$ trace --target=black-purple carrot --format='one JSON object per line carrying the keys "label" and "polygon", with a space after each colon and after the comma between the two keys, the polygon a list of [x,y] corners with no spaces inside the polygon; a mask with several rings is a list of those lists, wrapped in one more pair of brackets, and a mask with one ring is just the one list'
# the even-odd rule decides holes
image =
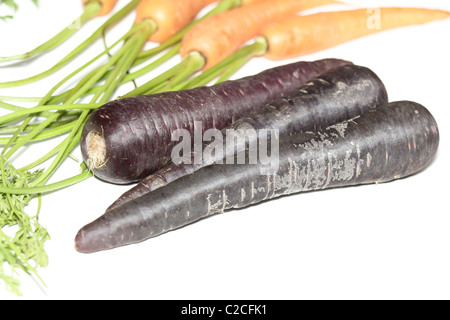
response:
{"label": "black-purple carrot", "polygon": [[[377,75],[367,68],[354,65],[345,65],[318,76],[308,83],[301,87],[292,94],[264,106],[235,121],[228,127],[223,129],[223,137],[233,132],[234,138],[245,141],[245,143],[235,143],[244,147],[251,143],[250,139],[256,135],[246,135],[246,130],[273,129],[277,130],[280,136],[322,128],[357,116],[388,102],[387,92],[384,85]],[[185,175],[193,173],[200,168],[213,163],[239,151],[224,145],[222,155],[217,158],[207,157],[208,153],[203,152],[203,161],[197,164],[191,155],[190,163],[184,164],[170,164],[150,175],[117,199],[107,210],[117,207],[125,202],[163,186]],[[205,142],[203,150],[211,144]]]}
{"label": "black-purple carrot", "polygon": [[435,156],[439,143],[439,135],[436,121],[426,108],[414,102],[400,101],[375,109],[356,118],[329,127],[323,130],[288,136],[281,140],[279,146],[279,171],[272,175],[261,175],[261,165],[213,165],[202,168],[193,174],[185,176],[167,185],[128,202],[108,212],[79,231],[74,241],[77,251],[88,253],[140,242],[232,208],[243,208],[270,199],[305,191],[387,182],[412,175],[421,171],[430,164]]}
{"label": "black-purple carrot", "polygon": [[121,185],[138,181],[169,163],[172,149],[176,143],[170,140],[174,130],[183,128],[194,133],[194,121],[202,121],[203,129],[215,128],[222,129],[237,119],[262,106],[295,90],[316,76],[337,67],[351,63],[333,58],[311,62],[298,62],[264,71],[256,75],[232,81],[228,81],[211,87],[202,87],[184,91],[163,93],[152,95],[126,98],[110,102],[95,111],[86,122],[81,139],[81,149],[84,161],[98,178]]}

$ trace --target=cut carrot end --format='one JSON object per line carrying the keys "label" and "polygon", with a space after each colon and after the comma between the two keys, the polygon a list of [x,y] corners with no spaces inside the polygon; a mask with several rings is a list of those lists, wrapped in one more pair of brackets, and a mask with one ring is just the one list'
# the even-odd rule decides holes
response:
{"label": "cut carrot end", "polygon": [[106,142],[102,135],[96,132],[91,131],[88,135],[86,140],[87,144],[87,148],[88,158],[87,163],[88,167],[92,170],[94,169],[98,169],[102,167],[106,164]]}

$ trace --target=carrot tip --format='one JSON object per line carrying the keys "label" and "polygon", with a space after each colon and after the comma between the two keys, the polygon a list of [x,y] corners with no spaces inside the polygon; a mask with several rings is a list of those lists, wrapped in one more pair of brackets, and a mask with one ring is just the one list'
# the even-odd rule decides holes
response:
{"label": "carrot tip", "polygon": [[85,230],[85,226],[84,228],[80,229],[76,235],[74,243],[75,250],[81,253],[92,253],[98,251],[96,247],[96,244],[94,240],[89,237],[89,233],[86,234]]}
{"label": "carrot tip", "polygon": [[81,228],[77,233],[74,240],[74,246],[77,251],[81,253],[92,253],[100,250],[104,250],[108,248],[108,246],[104,246],[103,240],[104,240],[103,234],[108,233],[104,229],[104,224],[98,224],[96,220]]}
{"label": "carrot tip", "polygon": [[[75,250],[81,253],[92,253],[117,247],[115,243],[119,240],[111,234],[110,224],[105,219],[103,215],[101,217],[82,227],[77,233],[74,240],[74,244]],[[118,239],[122,239],[121,235]]]}
{"label": "carrot tip", "polygon": [[83,247],[83,233],[82,228],[76,235],[74,244],[75,248],[78,252],[86,252]]}
{"label": "carrot tip", "polygon": [[86,140],[87,146],[88,159],[86,163],[90,169],[98,169],[102,167],[106,164],[106,142],[104,138],[99,133],[91,131],[87,136]]}

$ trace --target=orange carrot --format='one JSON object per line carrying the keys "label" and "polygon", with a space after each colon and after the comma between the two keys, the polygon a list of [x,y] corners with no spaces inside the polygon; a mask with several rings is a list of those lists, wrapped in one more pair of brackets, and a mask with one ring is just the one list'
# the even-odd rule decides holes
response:
{"label": "orange carrot", "polygon": [[326,12],[302,16],[295,16],[282,21],[271,24],[262,30],[261,34],[269,42],[268,51],[265,55],[268,59],[277,60],[291,58],[315,52],[338,45],[351,40],[382,31],[405,26],[416,25],[450,17],[450,12],[418,8],[401,8],[387,7],[370,10],[366,9],[359,9],[346,11]]}
{"label": "orange carrot", "polygon": [[154,21],[158,28],[155,33],[150,36],[148,40],[156,42],[163,42],[174,36],[177,32],[190,23],[200,10],[217,0],[146,0],[142,0],[136,10],[136,23],[139,23],[146,19],[150,19]]}
{"label": "orange carrot", "polygon": [[198,24],[187,33],[183,39],[180,50],[180,54],[184,57],[193,51],[200,52],[207,60],[204,69],[207,69],[214,65],[233,52],[243,44],[258,35],[261,29],[269,23],[281,20],[299,11],[304,10],[326,4],[337,3],[337,1],[329,0],[267,0],[251,3],[211,17]]}
{"label": "orange carrot", "polygon": [[112,11],[116,4],[118,0],[82,0],[83,4],[85,5],[90,2],[95,1],[99,2],[100,3],[102,8],[98,14],[98,16],[104,16],[108,14]]}

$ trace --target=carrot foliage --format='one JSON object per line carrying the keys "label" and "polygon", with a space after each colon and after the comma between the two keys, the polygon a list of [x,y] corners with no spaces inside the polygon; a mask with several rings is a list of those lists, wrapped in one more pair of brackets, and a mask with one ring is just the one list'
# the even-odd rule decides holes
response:
{"label": "carrot foliage", "polygon": [[[25,211],[33,210],[28,205],[31,200],[40,202],[41,196],[70,186],[93,176],[85,164],[81,163],[81,172],[65,179],[49,183],[54,173],[71,154],[79,142],[84,123],[91,112],[111,99],[119,86],[140,77],[177,54],[180,42],[186,32],[200,20],[238,5],[240,0],[223,0],[210,11],[181,30],[169,40],[154,48],[144,50],[144,45],[148,37],[155,29],[151,20],[133,25],[130,30],[113,44],[53,85],[43,97],[0,97],[10,102],[37,102],[36,107],[26,108],[0,100],[0,109],[10,111],[0,117],[0,195],[0,287],[3,283],[9,291],[20,294],[20,286],[19,277],[22,272],[40,280],[36,270],[47,265],[47,256],[44,249],[44,243],[50,237],[44,227],[39,224],[38,214],[30,215]],[[138,5],[140,0],[132,0],[113,15],[87,39],[66,56],[49,69],[32,77],[0,83],[0,89],[30,84],[42,79],[63,67],[105,32],[107,28],[120,20]],[[14,156],[28,146],[44,140],[51,142],[56,141],[51,150],[45,151],[39,158],[27,157],[30,162],[24,166],[15,168],[12,162]],[[65,31],[45,44],[44,49],[66,37]],[[68,82],[73,80],[75,76],[82,76],[76,85],[65,90],[61,90]],[[3,58],[3,62],[29,57],[28,53],[24,55]],[[133,68],[148,61],[160,54],[158,58],[135,71],[129,72]],[[109,54],[106,62],[88,71],[95,63]],[[92,2],[92,14],[97,9],[96,2]],[[88,103],[80,105],[80,100],[88,97]],[[111,56],[112,49],[117,49]]]}
{"label": "carrot foliage", "polygon": [[[5,284],[7,289],[15,294],[20,295],[20,283],[17,278],[20,270],[39,279],[44,286],[45,284],[37,273],[36,268],[46,266],[48,262],[48,258],[44,248],[45,241],[49,239],[49,235],[47,231],[39,222],[40,195],[38,198],[39,203],[37,212],[33,217],[25,212],[25,208],[35,196],[27,194],[15,194],[1,193],[0,198],[0,278]],[[23,188],[36,179],[41,173],[40,169],[33,172],[18,170],[14,167],[2,157],[0,160],[1,172],[0,187],[5,188]]]}

